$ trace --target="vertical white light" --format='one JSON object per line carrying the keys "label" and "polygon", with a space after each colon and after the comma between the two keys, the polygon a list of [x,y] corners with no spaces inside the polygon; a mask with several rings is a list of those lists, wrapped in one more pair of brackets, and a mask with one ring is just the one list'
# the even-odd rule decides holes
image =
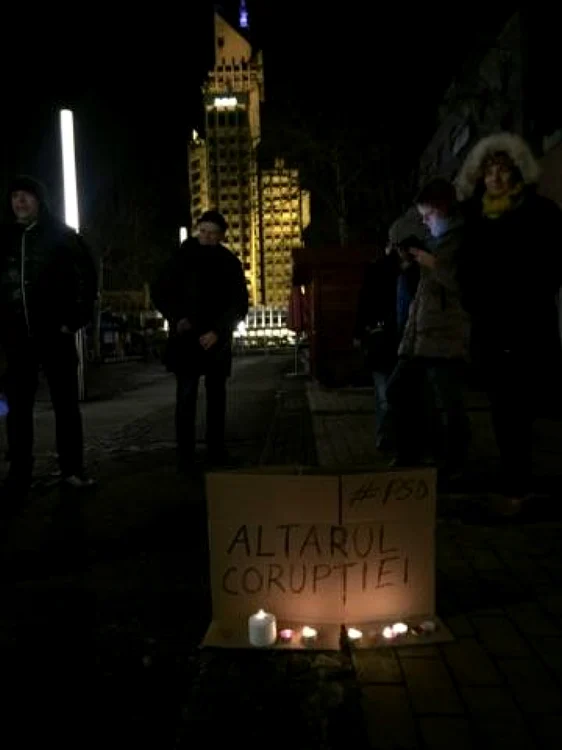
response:
{"label": "vertical white light", "polygon": [[60,110],[60,119],[63,169],[64,193],[65,221],[67,225],[78,231],[79,229],[79,219],[76,170],[74,130],[74,123],[72,110]]}
{"label": "vertical white light", "polygon": [[180,227],[179,234],[180,244],[187,240],[188,236],[187,229],[186,227]]}
{"label": "vertical white light", "polygon": [[[64,108],[60,113],[60,123],[63,173],[64,203],[65,221],[67,225],[79,232],[79,219],[77,185],[73,112]],[[78,330],[75,336],[78,359],[78,389],[80,402],[85,399],[85,337],[84,330]]]}

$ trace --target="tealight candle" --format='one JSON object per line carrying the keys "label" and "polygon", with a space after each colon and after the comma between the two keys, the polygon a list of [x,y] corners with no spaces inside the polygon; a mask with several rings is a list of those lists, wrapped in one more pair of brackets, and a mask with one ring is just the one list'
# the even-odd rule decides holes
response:
{"label": "tealight candle", "polygon": [[248,623],[250,644],[254,646],[261,647],[269,646],[274,644],[277,638],[277,628],[275,616],[261,609],[255,614],[250,617]]}
{"label": "tealight candle", "polygon": [[318,633],[316,629],[308,626],[304,626],[301,633],[303,640],[308,641],[315,639]]}
{"label": "tealight candle", "polygon": [[396,637],[396,634],[392,626],[388,626],[383,629],[382,634],[385,639],[392,639]]}
{"label": "tealight candle", "polygon": [[433,621],[429,620],[421,623],[419,627],[423,633],[433,633],[436,631],[437,627],[436,623]]}
{"label": "tealight candle", "polygon": [[293,639],[294,632],[292,629],[288,628],[281,630],[279,634],[280,640],[284,642],[289,642]]}
{"label": "tealight candle", "polygon": [[392,627],[393,632],[397,635],[402,635],[407,633],[409,628],[407,627],[409,626],[404,623],[400,622],[399,623],[395,623]]}
{"label": "tealight candle", "polygon": [[363,635],[362,631],[359,630],[355,628],[352,627],[347,630],[347,635],[350,640],[355,641],[359,640],[361,639]]}

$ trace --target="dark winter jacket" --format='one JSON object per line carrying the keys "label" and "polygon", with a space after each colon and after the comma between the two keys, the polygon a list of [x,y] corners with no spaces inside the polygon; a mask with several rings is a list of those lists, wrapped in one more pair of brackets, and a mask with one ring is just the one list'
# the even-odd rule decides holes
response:
{"label": "dark winter jacket", "polygon": [[[184,242],[170,260],[159,278],[152,286],[152,299],[156,307],[170,323],[170,336],[167,357],[167,368],[177,373],[195,371],[201,373],[217,368],[228,374],[231,367],[231,343],[233,331],[237,324],[245,318],[248,310],[248,291],[242,266],[238,259],[224,246],[202,246],[195,237]],[[218,335],[218,343],[205,352],[199,343],[200,336],[213,330]],[[193,327],[188,333],[176,334],[177,322],[186,317]]]}
{"label": "dark winter jacket", "polygon": [[27,227],[15,222],[4,224],[0,229],[0,338],[4,341],[18,331],[39,338],[49,336],[64,326],[74,332],[92,321],[94,304],[97,297],[97,275],[90,251],[78,234],[43,210],[37,222]]}
{"label": "dark winter jacket", "polygon": [[400,313],[403,307],[408,308],[415,294],[419,277],[419,270],[417,266],[401,270],[398,255],[394,252],[370,264],[367,269],[359,299],[355,330],[355,338],[361,341],[367,365],[372,370],[388,370],[394,366],[397,356],[397,350],[406,320]]}
{"label": "dark winter jacket", "polygon": [[[488,357],[507,351],[518,353],[539,365],[560,358],[560,347],[556,303],[556,296],[562,284],[562,253],[560,247],[562,232],[562,212],[555,203],[537,194],[536,187],[540,172],[539,166],[527,144],[516,134],[500,133],[485,138],[477,144],[467,158],[457,180],[459,194],[464,199],[467,218],[467,234],[460,260],[459,275],[463,301],[472,318],[473,350],[476,356]],[[521,200],[499,217],[490,219],[482,214],[483,165],[487,156],[498,152],[507,153],[518,169],[525,187]]]}

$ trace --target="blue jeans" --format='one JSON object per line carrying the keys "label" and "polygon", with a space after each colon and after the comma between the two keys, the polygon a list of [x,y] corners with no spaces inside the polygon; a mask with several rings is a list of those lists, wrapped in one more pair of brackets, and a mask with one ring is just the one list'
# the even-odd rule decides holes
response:
{"label": "blue jeans", "polygon": [[[196,426],[197,404],[200,374],[195,372],[177,374],[176,408],[175,416],[177,444],[180,457],[188,462],[193,460],[195,455],[196,439]],[[205,374],[206,402],[206,437],[207,447],[210,453],[216,456],[221,455],[225,449],[226,388],[226,375],[221,371],[210,371]]]}
{"label": "blue jeans", "polygon": [[375,431],[376,445],[379,449],[384,447],[390,442],[389,427],[389,409],[387,397],[387,384],[389,376],[389,372],[378,371],[374,371],[373,376],[375,395]]}

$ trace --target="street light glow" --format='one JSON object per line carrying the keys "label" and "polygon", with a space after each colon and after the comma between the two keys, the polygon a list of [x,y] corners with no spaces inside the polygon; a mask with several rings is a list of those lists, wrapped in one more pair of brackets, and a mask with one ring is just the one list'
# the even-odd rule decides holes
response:
{"label": "street light glow", "polygon": [[72,111],[64,109],[60,113],[63,171],[64,197],[65,219],[66,224],[77,231],[79,230],[79,219],[75,154],[74,126],[73,115]]}

